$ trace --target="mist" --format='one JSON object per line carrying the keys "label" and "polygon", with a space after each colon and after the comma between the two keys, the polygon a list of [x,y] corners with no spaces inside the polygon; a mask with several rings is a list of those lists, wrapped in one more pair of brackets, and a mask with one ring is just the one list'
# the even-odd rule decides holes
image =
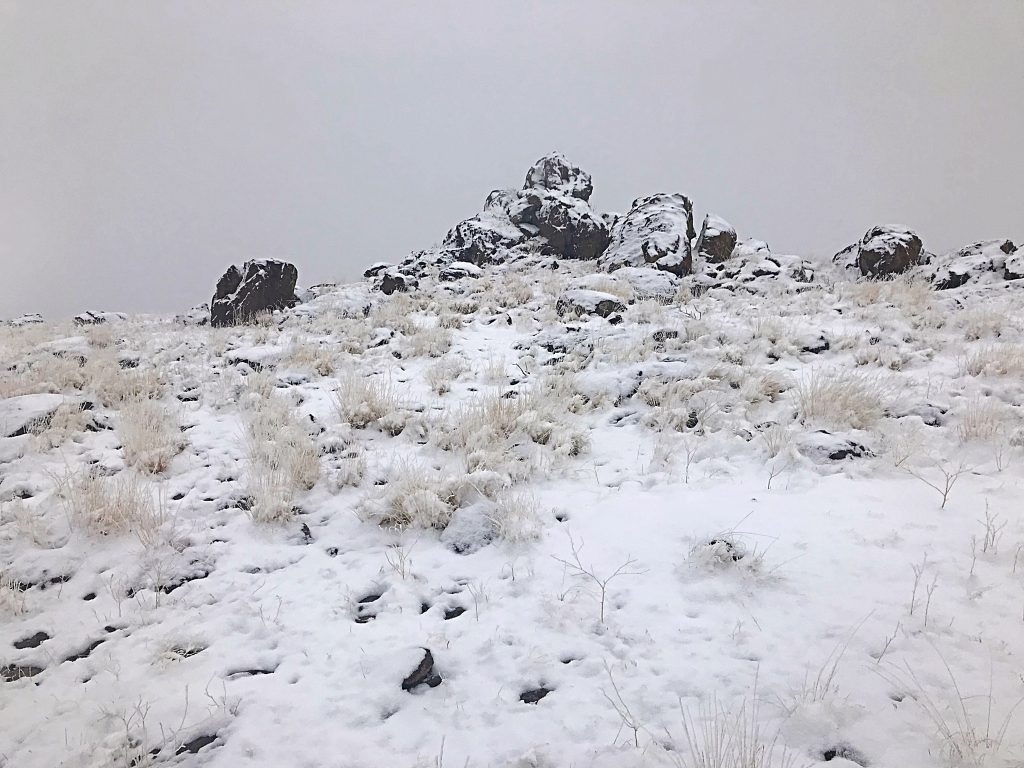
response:
{"label": "mist", "polygon": [[394,260],[439,242],[449,227],[478,211],[490,189],[520,186],[531,162],[556,149],[593,174],[597,210],[625,211],[635,197],[662,191],[690,195],[699,214],[710,210],[730,220],[741,236],[765,239],[776,252],[829,256],[878,223],[902,223],[918,231],[930,251],[941,252],[986,238],[1024,238],[1024,44],[1024,4],[1017,2],[724,3],[582,2],[463,3],[459,2],[48,2],[0,0],[0,318],[34,311],[55,318],[90,309],[170,313],[208,300],[225,266],[251,258],[284,258],[298,265],[300,284],[356,279],[370,262]]}

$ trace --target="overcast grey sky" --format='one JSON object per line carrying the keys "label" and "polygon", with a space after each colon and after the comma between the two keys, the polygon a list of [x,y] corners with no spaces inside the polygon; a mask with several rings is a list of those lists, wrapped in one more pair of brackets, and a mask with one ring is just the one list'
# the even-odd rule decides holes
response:
{"label": "overcast grey sky", "polygon": [[677,190],[778,251],[830,255],[876,223],[901,222],[917,230],[930,250],[946,250],[981,238],[1024,237],[1024,1],[748,2],[416,2],[0,0],[0,317],[36,310],[55,317],[84,310],[173,311],[207,300],[226,265],[249,257],[282,257],[298,264],[301,284],[356,277],[371,261],[396,260],[439,241],[450,226],[478,211],[491,188],[520,185],[529,165],[544,152],[559,149],[593,174],[597,208],[622,211],[639,195]]}

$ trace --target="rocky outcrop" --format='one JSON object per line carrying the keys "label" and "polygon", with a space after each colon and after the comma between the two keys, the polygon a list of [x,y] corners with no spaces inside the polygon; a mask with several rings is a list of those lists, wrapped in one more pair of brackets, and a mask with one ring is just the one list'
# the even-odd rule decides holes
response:
{"label": "rocky outcrop", "polygon": [[862,275],[873,278],[883,278],[901,274],[923,262],[924,253],[921,239],[918,235],[906,228],[894,226],[876,226],[869,230],[859,243],[857,262]]}
{"label": "rocky outcrop", "polygon": [[765,279],[784,279],[796,284],[812,283],[815,276],[814,264],[798,256],[772,253],[767,243],[763,241],[750,239],[738,242],[733,248],[731,257],[724,261],[703,263],[695,280],[695,285],[704,290],[715,288],[735,289]]}
{"label": "rocky outcrop", "polygon": [[1012,263],[1009,270],[1007,266],[1018,250],[1011,240],[991,240],[972,244],[950,254],[933,258],[930,265],[930,279],[936,290],[948,290],[957,288],[973,281],[988,280],[1015,279],[1007,275],[1012,273]]}
{"label": "rocky outcrop", "polygon": [[625,267],[652,267],[670,272],[678,276],[690,274],[693,268],[691,246],[694,235],[692,204],[688,198],[680,194],[658,194],[635,200],[630,210],[616,222],[610,234],[610,243],[598,263],[606,272]]}
{"label": "rocky outcrop", "polygon": [[298,274],[297,268],[291,263],[274,260],[255,260],[245,262],[241,269],[234,265],[228,268],[218,282],[210,308],[210,320],[213,327],[221,327],[253,322],[262,313],[282,310],[299,303],[295,293]]}
{"label": "rocky outcrop", "polygon": [[706,214],[695,249],[700,261],[713,264],[723,262],[731,257],[737,242],[737,232],[728,222],[712,214]]}
{"label": "rocky outcrop", "polygon": [[[480,266],[503,261],[515,253],[534,251],[563,258],[594,259],[602,253],[608,242],[608,226],[604,218],[592,209],[588,201],[593,188],[590,175],[570,162],[559,152],[541,157],[528,171],[524,187],[519,190],[495,190],[488,195],[482,212],[456,225],[446,234],[435,262],[458,261]],[[419,253],[415,261],[424,261]]]}

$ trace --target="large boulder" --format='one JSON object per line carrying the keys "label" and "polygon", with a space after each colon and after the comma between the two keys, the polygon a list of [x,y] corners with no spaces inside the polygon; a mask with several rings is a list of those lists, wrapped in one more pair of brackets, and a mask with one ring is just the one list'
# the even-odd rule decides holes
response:
{"label": "large boulder", "polygon": [[921,239],[917,234],[903,227],[893,226],[876,226],[869,230],[860,241],[858,249],[858,265],[863,276],[874,278],[882,278],[901,274],[923,262],[924,253]]}
{"label": "large boulder", "polygon": [[548,251],[553,255],[575,259],[596,259],[605,249],[609,240],[608,228],[603,219],[597,215],[585,200],[572,196],[539,190],[524,190],[511,210],[511,219],[514,224],[535,227],[537,236],[545,240]]}
{"label": "large boulder", "polygon": [[295,294],[298,272],[293,264],[275,260],[254,260],[245,262],[241,269],[234,265],[228,268],[218,282],[210,308],[210,320],[213,327],[221,327],[253,322],[259,314],[284,309],[300,303]]}
{"label": "large boulder", "polygon": [[598,264],[605,270],[612,271],[624,267],[653,267],[681,276],[689,274],[692,270],[691,242],[695,236],[691,201],[681,194],[657,194],[635,200],[629,212],[617,220],[610,234],[610,242]]}
{"label": "large boulder", "polygon": [[593,189],[591,176],[580,168],[570,163],[564,155],[556,151],[539,159],[527,173],[524,190],[542,189],[588,201]]}
{"label": "large boulder", "polygon": [[730,258],[737,243],[737,232],[728,222],[713,214],[706,214],[695,249],[700,260],[709,263],[720,263]]}

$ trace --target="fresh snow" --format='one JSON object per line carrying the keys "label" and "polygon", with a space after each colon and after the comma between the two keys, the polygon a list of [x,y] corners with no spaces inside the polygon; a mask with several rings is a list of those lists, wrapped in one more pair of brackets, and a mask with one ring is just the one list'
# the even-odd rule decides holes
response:
{"label": "fresh snow", "polygon": [[[61,423],[0,453],[0,765],[20,768],[162,766],[534,766],[690,766],[699,764],[686,737],[745,715],[763,746],[757,766],[995,766],[1022,766],[1024,673],[1024,324],[1019,295],[1008,289],[936,292],[910,281],[858,284],[827,264],[808,285],[780,276],[691,296],[684,281],[642,268],[595,274],[593,264],[536,257],[449,282],[423,277],[417,292],[384,296],[361,283],[333,288],[259,326],[210,329],[189,318],[119,318],[79,331],[54,322],[0,328],[0,425],[54,411],[66,397],[95,403],[89,427]],[[173,423],[174,455],[165,472],[144,475],[125,454],[135,390],[152,393]],[[156,512],[103,534],[75,513],[77,483],[91,477],[144,489]],[[258,520],[259,482],[289,446],[312,445],[320,476],[291,493],[274,522]],[[627,283],[638,294],[615,325],[600,316],[559,317],[559,296],[625,298]],[[402,690],[429,648],[440,683]],[[445,529],[395,525],[395,510],[440,516]],[[260,413],[278,413],[265,432],[253,431]],[[756,264],[768,249],[750,243],[746,257]]]}

